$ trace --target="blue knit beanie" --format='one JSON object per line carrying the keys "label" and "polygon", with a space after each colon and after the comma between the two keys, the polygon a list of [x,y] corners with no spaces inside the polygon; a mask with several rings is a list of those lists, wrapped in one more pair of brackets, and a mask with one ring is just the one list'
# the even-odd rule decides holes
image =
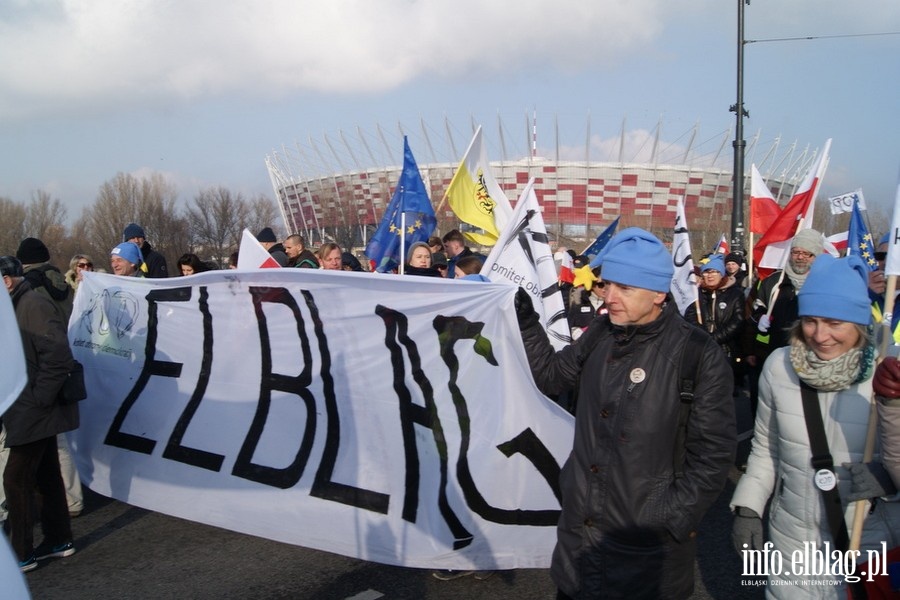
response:
{"label": "blue knit beanie", "polygon": [[140,248],[134,242],[123,242],[112,249],[110,256],[118,256],[137,266],[141,265],[143,261]]}
{"label": "blue knit beanie", "polygon": [[629,227],[617,233],[604,248],[590,263],[590,267],[601,266],[602,280],[664,293],[669,291],[674,272],[673,259],[660,240],[647,231],[636,227]]}
{"label": "blue knit beanie", "polygon": [[725,272],[725,265],[724,256],[721,254],[716,254],[711,256],[707,263],[703,264],[701,268],[701,273],[710,270],[715,270],[724,276]]}
{"label": "blue knit beanie", "polygon": [[869,324],[871,317],[871,303],[867,290],[868,272],[860,257],[853,255],[838,260],[826,253],[817,257],[810,268],[809,273],[798,294],[799,316],[812,316],[856,323],[864,326]]}

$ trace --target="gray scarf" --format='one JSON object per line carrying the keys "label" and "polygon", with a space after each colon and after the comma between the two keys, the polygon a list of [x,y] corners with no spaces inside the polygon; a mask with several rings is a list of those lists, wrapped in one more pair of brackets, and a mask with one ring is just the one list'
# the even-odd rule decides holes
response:
{"label": "gray scarf", "polygon": [[807,269],[806,273],[800,274],[796,273],[789,261],[785,265],[784,270],[785,274],[791,282],[796,292],[799,292],[805,281],[809,273],[809,269]]}
{"label": "gray scarf", "polygon": [[871,377],[874,358],[874,346],[868,344],[862,348],[854,348],[840,356],[829,360],[821,360],[802,340],[792,339],[790,349],[790,361],[799,378],[815,389],[825,392],[839,391],[847,388],[851,385],[865,380]]}

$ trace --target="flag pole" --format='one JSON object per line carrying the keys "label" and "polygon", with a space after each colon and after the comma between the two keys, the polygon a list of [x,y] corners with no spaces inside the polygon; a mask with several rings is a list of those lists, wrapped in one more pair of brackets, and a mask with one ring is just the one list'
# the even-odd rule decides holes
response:
{"label": "flag pole", "polygon": [[[748,253],[748,260],[746,264],[748,272],[748,285],[747,287],[748,291],[751,290],[754,282],[753,265],[753,259],[754,253],[753,249],[754,241],[754,235],[751,225],[750,237],[749,235],[750,243]],[[751,218],[752,220],[752,213]]]}
{"label": "flag pole", "polygon": [[405,272],[405,248],[406,226],[406,214],[404,210],[404,203],[405,189],[401,184],[400,189],[399,207],[401,212],[400,250],[399,261],[399,274],[403,275]]}
{"label": "flag pole", "polygon": [[[891,323],[893,315],[897,285],[897,275],[890,275],[887,279],[887,286],[885,294],[885,304],[882,316],[882,338],[879,345],[879,352],[876,362],[876,367],[885,359],[892,338]],[[867,463],[871,462],[873,457],[877,430],[877,400],[873,388],[869,411],[868,426],[862,462]],[[864,499],[855,502],[854,514],[849,545],[849,550],[858,550],[860,545],[864,520],[868,509],[868,501]]]}

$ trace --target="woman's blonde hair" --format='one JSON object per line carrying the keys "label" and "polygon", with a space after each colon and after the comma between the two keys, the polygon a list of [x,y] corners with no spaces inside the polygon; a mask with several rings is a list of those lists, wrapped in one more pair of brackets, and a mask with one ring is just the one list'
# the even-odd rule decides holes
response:
{"label": "woman's blonde hair", "polygon": [[[870,328],[853,322],[859,334],[859,338],[853,348],[861,348],[874,343],[874,337]],[[802,327],[803,317],[800,317],[791,327],[789,331],[790,339],[799,341],[805,345],[808,345],[803,335]]]}

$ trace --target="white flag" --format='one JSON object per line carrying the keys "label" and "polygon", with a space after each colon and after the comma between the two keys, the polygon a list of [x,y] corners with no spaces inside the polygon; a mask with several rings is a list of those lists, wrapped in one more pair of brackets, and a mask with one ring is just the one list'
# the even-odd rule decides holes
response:
{"label": "white flag", "polygon": [[851,212],[855,200],[858,201],[860,210],[866,210],[862,189],[860,188],[855,191],[828,198],[828,200],[832,215],[836,215]]}
{"label": "white flag", "polygon": [[276,268],[280,268],[281,266],[250,232],[245,228],[242,233],[242,237],[238,255],[238,269]]}
{"label": "white flag", "polygon": [[4,413],[16,400],[28,381],[21,337],[9,294],[4,291],[0,296],[0,358],[5,366],[0,373],[0,389],[7,391],[0,393],[0,416]]}
{"label": "white flag", "polygon": [[531,295],[536,310],[552,344],[558,350],[572,342],[564,304],[558,285],[558,278],[545,227],[533,187],[534,181],[533,177],[523,191],[507,227],[503,230],[481,270],[481,274],[496,282],[513,283],[523,288]]}
{"label": "white flag", "polygon": [[899,177],[891,226],[888,237],[888,246],[885,267],[885,275],[900,275],[900,179]]}
{"label": "white flag", "polygon": [[678,307],[680,313],[683,314],[688,305],[698,300],[698,291],[691,251],[689,235],[684,209],[684,201],[683,197],[678,201],[672,250],[674,273],[670,289]]}

